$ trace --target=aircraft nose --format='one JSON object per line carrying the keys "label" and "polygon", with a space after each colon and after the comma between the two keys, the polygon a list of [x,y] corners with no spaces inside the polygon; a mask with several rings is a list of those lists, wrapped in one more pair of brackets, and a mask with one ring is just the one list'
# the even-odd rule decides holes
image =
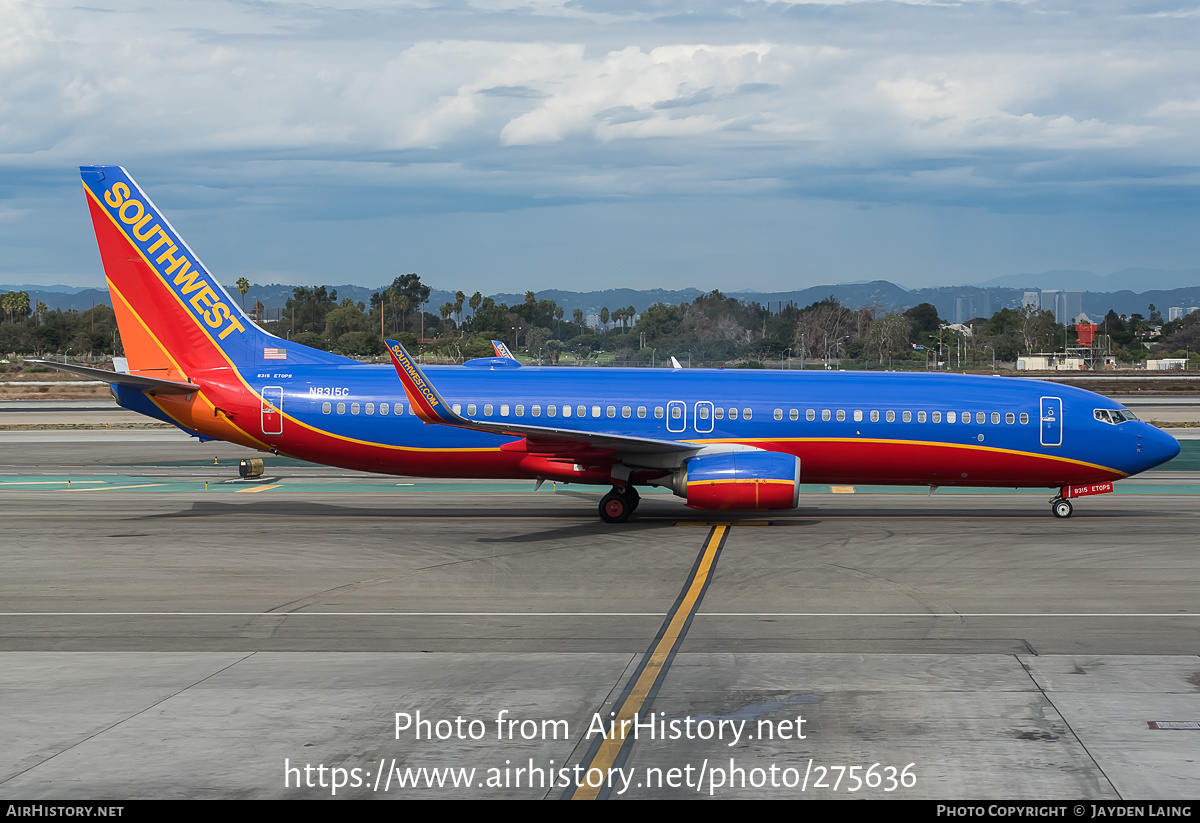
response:
{"label": "aircraft nose", "polygon": [[1157,466],[1170,460],[1179,454],[1181,450],[1181,446],[1178,440],[1170,434],[1151,425],[1147,425],[1139,440],[1139,448],[1140,456],[1144,464],[1144,470]]}

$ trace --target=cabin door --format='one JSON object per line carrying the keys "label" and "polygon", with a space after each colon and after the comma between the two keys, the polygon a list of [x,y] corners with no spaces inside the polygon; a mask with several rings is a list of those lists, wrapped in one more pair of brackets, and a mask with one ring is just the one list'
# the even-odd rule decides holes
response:
{"label": "cabin door", "polygon": [[1062,425],[1062,403],[1061,398],[1053,397],[1042,397],[1040,415],[1040,441],[1043,446],[1061,446],[1063,432]]}

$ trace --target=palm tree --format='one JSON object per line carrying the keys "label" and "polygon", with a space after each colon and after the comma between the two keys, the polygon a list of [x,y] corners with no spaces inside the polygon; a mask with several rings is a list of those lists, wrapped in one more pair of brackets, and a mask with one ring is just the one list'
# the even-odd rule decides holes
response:
{"label": "palm tree", "polygon": [[241,296],[243,311],[245,311],[245,296],[251,286],[247,278],[241,277],[236,282],[236,286]]}
{"label": "palm tree", "polygon": [[411,307],[411,301],[408,295],[401,294],[396,296],[394,302],[402,316],[402,331],[407,331],[407,314]]}

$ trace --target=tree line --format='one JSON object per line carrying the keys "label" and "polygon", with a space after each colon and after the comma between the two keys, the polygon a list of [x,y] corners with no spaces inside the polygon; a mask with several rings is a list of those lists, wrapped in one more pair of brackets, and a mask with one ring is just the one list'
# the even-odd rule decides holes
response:
{"label": "tree line", "polygon": [[[828,366],[916,369],[937,367],[973,368],[1015,361],[1019,354],[1061,350],[1077,344],[1076,327],[1056,323],[1052,313],[1035,307],[1006,308],[960,325],[945,324],[932,304],[923,303],[904,311],[884,311],[878,307],[850,309],[831,297],[803,307],[738,300],[715,291],[679,305],[656,303],[638,315],[633,306],[600,309],[598,327],[590,325],[578,307],[567,317],[564,308],[528,290],[523,301],[510,306],[476,292],[469,297],[461,291],[434,311],[427,303],[431,290],[415,272],[399,276],[364,303],[338,297],[336,288],[297,286],[283,308],[269,311],[260,303],[244,306],[250,283],[243,277],[235,284],[245,310],[261,327],[284,339],[354,357],[381,356],[384,352],[383,337],[396,337],[412,350],[456,362],[492,354],[491,340],[500,339],[521,356],[546,364],[658,365],[676,358],[697,365],[820,367]],[[102,304],[84,311],[47,309],[44,303],[30,305],[28,293],[11,291],[0,296],[0,350],[25,356],[120,354],[119,334],[111,308]],[[1154,356],[1200,356],[1200,312],[1165,324],[1152,304],[1147,314],[1119,315],[1112,311],[1100,321],[1094,346],[1127,363]]]}

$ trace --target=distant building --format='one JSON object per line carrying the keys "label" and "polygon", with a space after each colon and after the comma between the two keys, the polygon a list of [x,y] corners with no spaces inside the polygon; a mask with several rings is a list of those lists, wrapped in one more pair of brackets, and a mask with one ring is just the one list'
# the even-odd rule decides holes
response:
{"label": "distant building", "polygon": [[1086,368],[1085,360],[1081,355],[1054,353],[1044,353],[1022,356],[1017,359],[1017,370],[1065,370],[1078,371]]}
{"label": "distant building", "polygon": [[1187,369],[1187,359],[1183,358],[1165,358],[1163,359],[1145,361],[1147,370],[1162,370]]}
{"label": "distant building", "polygon": [[[1040,297],[1040,308],[1053,313],[1057,323],[1064,324],[1071,324],[1082,311],[1082,293],[1077,291],[1055,290],[1042,290]],[[1031,293],[1026,293],[1027,297]]]}
{"label": "distant building", "polygon": [[1022,309],[1029,307],[1036,308],[1040,306],[1040,297],[1038,291],[1026,291],[1024,294],[1021,305]]}
{"label": "distant building", "polygon": [[1168,310],[1168,322],[1182,318],[1185,314],[1183,307],[1170,307]]}
{"label": "distant building", "polygon": [[954,322],[958,324],[964,323],[968,320],[972,319],[972,299],[969,297],[960,297],[955,298],[955,303]]}

